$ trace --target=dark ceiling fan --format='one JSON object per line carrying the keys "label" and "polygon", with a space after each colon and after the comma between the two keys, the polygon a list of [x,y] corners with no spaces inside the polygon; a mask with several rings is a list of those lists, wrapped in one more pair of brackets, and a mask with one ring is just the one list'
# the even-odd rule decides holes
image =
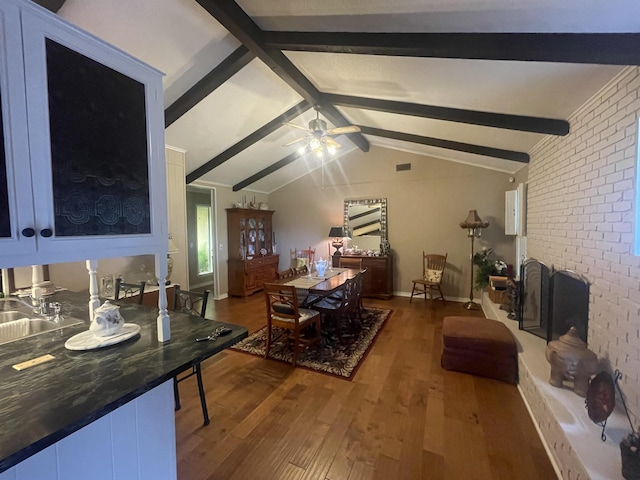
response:
{"label": "dark ceiling fan", "polygon": [[293,140],[283,146],[290,146],[300,142],[306,142],[299,148],[300,154],[310,150],[321,157],[325,150],[332,154],[338,149],[341,148],[341,144],[331,138],[336,135],[360,132],[360,127],[353,125],[327,129],[327,125],[325,121],[319,118],[321,107],[320,105],[315,105],[316,114],[316,118],[310,121],[308,128],[289,122],[285,122],[282,124],[308,132],[306,136]]}

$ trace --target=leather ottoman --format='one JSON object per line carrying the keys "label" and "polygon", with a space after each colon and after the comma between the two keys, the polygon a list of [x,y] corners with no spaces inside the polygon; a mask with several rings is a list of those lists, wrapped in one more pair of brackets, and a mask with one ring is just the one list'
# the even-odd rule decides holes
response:
{"label": "leather ottoman", "polygon": [[443,344],[441,360],[441,364],[444,369],[458,371],[492,378],[514,384],[518,383],[518,369],[517,346],[516,341],[507,326],[498,321],[475,317],[450,316],[443,319],[442,340]]}

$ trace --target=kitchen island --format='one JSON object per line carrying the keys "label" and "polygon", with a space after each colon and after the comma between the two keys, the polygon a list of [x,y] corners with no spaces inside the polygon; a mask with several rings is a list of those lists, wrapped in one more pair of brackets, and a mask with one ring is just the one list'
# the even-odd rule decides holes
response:
{"label": "kitchen island", "polygon": [[[72,351],[63,347],[67,339],[88,329],[88,294],[59,292],[50,300],[62,303],[62,314],[85,320],[83,324],[33,336],[0,346],[0,424],[3,432],[0,438],[0,473],[0,480],[28,478],[68,478],[59,469],[77,468],[73,478],[175,478],[175,436],[172,379],[175,375],[188,369],[196,362],[208,358],[247,336],[247,328],[179,313],[171,313],[171,341],[158,343],[156,327],[157,309],[131,304],[122,304],[121,313],[126,322],[138,324],[141,328],[139,335],[117,345],[89,351]],[[195,342],[195,338],[207,336],[217,326],[223,324],[232,328],[232,333],[213,342]],[[12,366],[47,354],[55,359],[20,371],[15,370]],[[41,477],[33,473],[47,470],[49,463],[55,468],[51,476]],[[74,447],[63,448],[62,443],[75,436]],[[86,449],[85,455],[77,451],[78,444]],[[75,448],[75,458],[64,451]],[[37,456],[48,457],[38,459],[34,466],[29,463]]]}

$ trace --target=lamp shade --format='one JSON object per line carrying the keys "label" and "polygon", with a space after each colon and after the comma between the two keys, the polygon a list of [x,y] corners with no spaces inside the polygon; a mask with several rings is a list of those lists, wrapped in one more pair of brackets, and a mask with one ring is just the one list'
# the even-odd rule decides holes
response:
{"label": "lamp shade", "polygon": [[460,223],[460,227],[466,229],[473,229],[486,228],[490,225],[488,221],[483,221],[479,216],[476,210],[470,210],[468,216],[465,221]]}
{"label": "lamp shade", "polygon": [[343,238],[344,236],[343,228],[339,226],[335,226],[330,228],[330,233],[329,231],[328,237],[337,238]]}

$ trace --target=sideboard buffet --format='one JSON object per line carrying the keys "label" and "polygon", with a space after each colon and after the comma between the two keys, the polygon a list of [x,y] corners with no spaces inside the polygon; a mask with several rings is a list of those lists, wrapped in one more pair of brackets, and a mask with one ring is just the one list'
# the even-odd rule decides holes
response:
{"label": "sideboard buffet", "polygon": [[390,299],[393,295],[393,264],[391,255],[383,256],[355,255],[334,255],[332,258],[332,265],[338,268],[340,258],[361,259],[362,263],[362,269],[368,269],[364,279],[363,292],[363,296]]}

